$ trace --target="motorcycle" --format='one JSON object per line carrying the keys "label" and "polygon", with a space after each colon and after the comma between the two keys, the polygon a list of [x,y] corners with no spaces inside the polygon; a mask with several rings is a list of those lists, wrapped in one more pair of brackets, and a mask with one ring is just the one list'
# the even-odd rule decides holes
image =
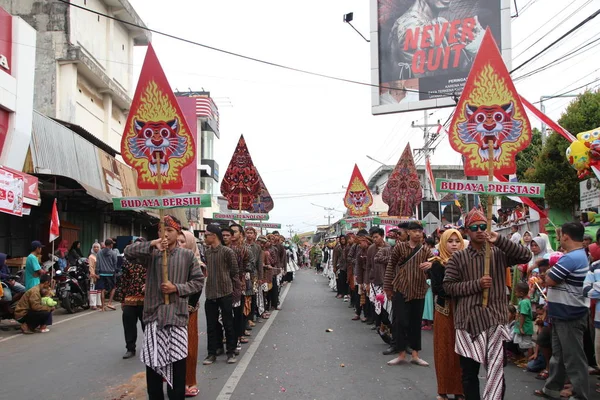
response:
{"label": "motorcycle", "polygon": [[74,310],[79,307],[85,310],[90,309],[89,298],[89,289],[90,285],[89,272],[89,264],[87,258],[79,258],[74,266],[70,266],[65,272],[59,269],[55,271],[54,276],[56,283],[55,291],[59,302],[64,309],[70,314],[74,313]]}
{"label": "motorcycle", "polygon": [[[7,320],[14,319],[14,312],[16,305],[24,293],[13,293],[11,301],[1,300],[0,298],[0,320]],[[14,280],[16,282],[20,282],[22,278],[22,273],[18,273],[9,277],[10,280]],[[3,290],[10,290],[8,284],[4,282],[0,283],[3,287]]]}

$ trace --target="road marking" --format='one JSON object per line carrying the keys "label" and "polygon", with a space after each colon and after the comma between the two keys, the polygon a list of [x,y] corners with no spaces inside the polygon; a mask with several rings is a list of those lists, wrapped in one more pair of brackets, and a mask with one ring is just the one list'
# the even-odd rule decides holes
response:
{"label": "road marking", "polygon": [[[256,337],[242,358],[238,363],[235,369],[225,384],[223,388],[215,400],[229,400],[256,352],[260,346],[263,339],[280,311],[274,311]],[[280,305],[283,305],[286,296],[289,291],[291,285],[288,283],[285,288],[280,300]]]}
{"label": "road marking", "polygon": [[[52,324],[51,326],[59,325],[59,324],[73,320],[93,313],[98,311],[93,310],[95,311],[90,311],[79,314],[72,317],[61,320]],[[3,342],[25,335],[22,333],[20,333],[13,336],[8,337],[6,338],[0,339],[0,343]]]}

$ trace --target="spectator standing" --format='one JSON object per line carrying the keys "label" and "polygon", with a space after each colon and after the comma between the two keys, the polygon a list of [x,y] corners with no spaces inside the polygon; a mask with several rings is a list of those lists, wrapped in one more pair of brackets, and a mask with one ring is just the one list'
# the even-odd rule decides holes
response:
{"label": "spectator standing", "polygon": [[96,273],[97,255],[101,248],[99,243],[97,242],[93,244],[93,245],[88,258],[89,269],[90,283],[90,288],[89,297],[90,305],[92,310],[97,310],[102,303],[100,293],[97,289],[96,284],[99,277]]}
{"label": "spectator standing", "polygon": [[25,285],[26,291],[40,284],[40,277],[44,272],[41,268],[38,257],[42,254],[42,245],[40,241],[33,241],[31,245],[31,252],[28,256],[26,260],[25,273]]}
{"label": "spectator standing", "polygon": [[588,365],[583,342],[588,323],[588,316],[589,300],[584,297],[584,281],[589,270],[588,261],[583,245],[584,227],[578,222],[570,222],[564,224],[561,229],[560,242],[565,253],[553,267],[546,273],[546,284],[548,288],[548,314],[551,319],[552,333],[552,355],[549,366],[549,376],[543,389],[534,393],[539,396],[559,398],[568,376],[571,382],[573,390],[571,398],[587,400],[589,388]]}
{"label": "spectator standing", "polygon": [[[134,357],[136,353],[137,331],[137,323],[139,319],[143,331],[145,327],[143,320],[144,296],[145,284],[147,272],[147,266],[141,261],[134,258],[130,259],[125,258],[123,261],[123,272],[119,284],[122,295],[122,321],[124,332],[126,347],[126,352],[122,358],[127,359]],[[144,238],[137,238],[135,243],[145,242]]]}
{"label": "spectator standing", "polygon": [[[113,250],[114,243],[112,239],[106,239],[104,243],[105,247],[101,249],[97,256],[96,273],[99,277],[97,281],[96,288],[101,291],[101,299],[102,307],[101,311],[106,311],[106,308],[114,311],[116,308],[112,304],[116,286],[116,277],[118,258],[117,260],[117,255]],[[109,293],[109,297],[108,304],[105,305],[107,290]]]}

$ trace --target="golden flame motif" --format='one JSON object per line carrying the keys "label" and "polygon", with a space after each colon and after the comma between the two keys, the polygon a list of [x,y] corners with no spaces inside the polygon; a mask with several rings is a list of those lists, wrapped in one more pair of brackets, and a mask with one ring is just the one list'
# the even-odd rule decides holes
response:
{"label": "golden flame motif", "polygon": [[194,140],[187,128],[187,124],[182,123],[184,119],[183,115],[178,114],[176,107],[172,104],[168,96],[162,91],[154,80],[149,80],[144,90],[139,102],[140,105],[133,115],[133,118],[128,119],[129,124],[126,131],[126,137],[122,140],[128,144],[124,146],[124,151],[122,155],[126,162],[136,170],[138,174],[138,180],[147,184],[154,186],[158,184],[157,175],[152,176],[149,167],[150,160],[147,158],[135,158],[133,155],[129,146],[129,139],[135,137],[137,134],[134,127],[134,120],[149,121],[168,121],[177,118],[180,122],[178,135],[186,138],[186,150],[182,157],[168,157],[169,166],[168,175],[162,175],[162,184],[167,185],[181,180],[181,169],[190,163],[194,155],[193,146],[195,145]]}
{"label": "golden flame motif", "polygon": [[455,111],[455,121],[450,128],[450,136],[455,148],[467,158],[465,164],[469,163],[473,169],[481,170],[483,176],[488,169],[487,162],[482,161],[478,151],[480,146],[475,143],[466,144],[459,139],[458,130],[459,124],[464,122],[468,119],[464,112],[465,103],[476,106],[487,106],[507,104],[512,101],[515,105],[513,119],[522,122],[521,134],[517,142],[502,142],[502,154],[495,163],[495,168],[500,169],[514,163],[515,153],[523,149],[524,144],[528,142],[530,127],[528,118],[524,114],[524,110],[520,106],[520,102],[515,101],[516,94],[511,91],[505,78],[496,72],[489,62],[481,70],[476,76],[472,90],[464,102],[462,97]]}

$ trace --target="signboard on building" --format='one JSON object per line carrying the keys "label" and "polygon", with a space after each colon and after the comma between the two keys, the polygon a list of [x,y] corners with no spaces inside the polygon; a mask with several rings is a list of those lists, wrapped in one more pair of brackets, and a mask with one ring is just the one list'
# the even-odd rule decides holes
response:
{"label": "signboard on building", "polygon": [[437,178],[436,181],[436,190],[439,192],[462,193],[487,194],[497,196],[510,196],[517,195],[523,197],[531,197],[544,198],[545,184],[510,182],[496,182],[465,180],[454,180]]}
{"label": "signboard on building", "polygon": [[0,71],[3,71],[9,74],[11,73],[12,59],[12,44],[13,40],[12,37],[12,22],[13,16],[4,9],[0,7]]}
{"label": "signboard on building", "polygon": [[113,200],[114,211],[148,209],[160,209],[183,208],[192,208],[211,207],[211,196],[207,194],[188,194],[186,195],[180,195],[135,197],[115,198]]}
{"label": "signboard on building", "polygon": [[24,181],[23,175],[10,171],[0,166],[0,212],[1,212],[21,217],[23,214],[23,203]]}
{"label": "signboard on building", "polygon": [[265,229],[281,229],[281,224],[276,223],[260,222],[249,222],[244,221],[243,224],[246,227],[253,227]]}
{"label": "signboard on building", "polygon": [[510,39],[510,2],[506,0],[421,1],[409,0],[371,0],[371,65],[373,90],[372,95],[372,113],[379,114],[427,109],[456,105],[453,97],[460,96],[470,69],[486,28],[490,28],[506,59],[510,49],[510,40],[501,41],[501,37]]}
{"label": "signboard on building", "polygon": [[598,180],[594,178],[590,178],[579,183],[580,187],[580,209],[583,210],[600,207],[600,191],[599,184]]}

